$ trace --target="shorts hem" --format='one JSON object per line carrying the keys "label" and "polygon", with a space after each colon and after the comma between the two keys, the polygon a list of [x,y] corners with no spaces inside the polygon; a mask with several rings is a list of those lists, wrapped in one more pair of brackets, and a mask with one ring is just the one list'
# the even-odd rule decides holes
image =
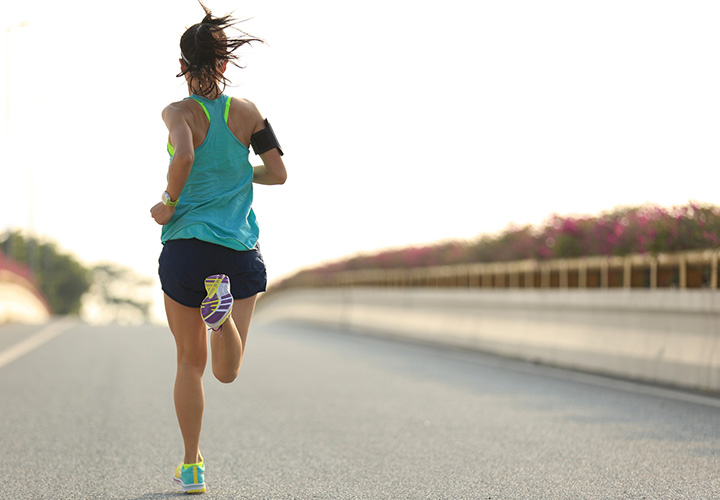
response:
{"label": "shorts hem", "polygon": [[254,292],[249,292],[241,294],[233,294],[233,299],[236,300],[241,300],[245,299],[250,298],[266,291],[266,287],[262,289]]}
{"label": "shorts hem", "polygon": [[164,294],[172,300],[177,303],[186,307],[191,308],[199,309],[202,305],[202,304],[195,306],[197,305],[191,305],[173,296],[165,290],[163,289]]}

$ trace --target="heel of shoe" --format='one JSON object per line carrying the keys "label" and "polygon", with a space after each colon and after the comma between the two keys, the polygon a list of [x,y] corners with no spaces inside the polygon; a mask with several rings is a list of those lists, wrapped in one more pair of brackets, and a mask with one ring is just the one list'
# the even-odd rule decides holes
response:
{"label": "heel of shoe", "polygon": [[[204,479],[204,467],[200,467],[196,465],[193,465],[182,471],[182,475],[186,475],[181,482],[182,489],[186,493],[203,493],[206,491],[206,487]],[[188,479],[188,482],[183,482]]]}

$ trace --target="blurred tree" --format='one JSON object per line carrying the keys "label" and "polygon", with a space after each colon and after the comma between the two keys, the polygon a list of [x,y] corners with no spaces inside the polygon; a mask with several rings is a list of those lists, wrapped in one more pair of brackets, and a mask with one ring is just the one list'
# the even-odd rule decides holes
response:
{"label": "blurred tree", "polygon": [[35,238],[26,236],[18,231],[6,233],[0,245],[4,254],[30,267],[39,288],[45,296],[54,314],[63,315],[72,314],[79,315],[83,295],[87,292],[90,286],[90,278],[89,271],[73,257],[58,250],[55,244],[41,242]]}

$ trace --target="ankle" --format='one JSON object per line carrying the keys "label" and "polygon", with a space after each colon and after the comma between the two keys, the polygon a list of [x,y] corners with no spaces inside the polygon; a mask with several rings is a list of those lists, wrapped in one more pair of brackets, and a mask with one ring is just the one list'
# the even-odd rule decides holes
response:
{"label": "ankle", "polygon": [[184,460],[184,465],[193,465],[201,463],[203,461],[202,457],[198,451],[198,455],[187,455],[186,453]]}

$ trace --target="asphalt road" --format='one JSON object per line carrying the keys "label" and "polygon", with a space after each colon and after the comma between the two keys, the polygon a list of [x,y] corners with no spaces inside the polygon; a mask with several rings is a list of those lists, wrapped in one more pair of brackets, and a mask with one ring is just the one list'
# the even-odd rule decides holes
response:
{"label": "asphalt road", "polygon": [[[206,373],[206,409],[202,448],[206,461],[207,498],[296,499],[720,499],[720,400],[564,371],[484,355],[285,324],[258,324],[251,334],[242,374],[232,385],[222,385]],[[0,499],[162,499],[182,496],[170,477],[183,455],[173,407],[174,344],[166,327],[100,327],[76,324],[13,357],[6,354],[46,326],[0,326],[0,388]]]}

